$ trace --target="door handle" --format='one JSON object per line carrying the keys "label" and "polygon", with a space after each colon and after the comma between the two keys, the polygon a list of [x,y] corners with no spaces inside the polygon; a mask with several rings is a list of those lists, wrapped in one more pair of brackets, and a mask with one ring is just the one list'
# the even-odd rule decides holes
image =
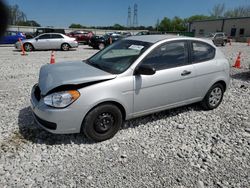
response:
{"label": "door handle", "polygon": [[181,76],[185,76],[191,74],[191,71],[184,70],[181,74]]}

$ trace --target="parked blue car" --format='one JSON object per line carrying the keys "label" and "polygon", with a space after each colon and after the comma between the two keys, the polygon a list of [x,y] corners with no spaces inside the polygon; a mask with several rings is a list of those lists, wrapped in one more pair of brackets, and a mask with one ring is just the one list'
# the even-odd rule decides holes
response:
{"label": "parked blue car", "polygon": [[10,31],[6,31],[4,36],[0,39],[0,44],[14,44],[18,41],[19,37],[21,40],[26,39],[26,37],[22,32]]}

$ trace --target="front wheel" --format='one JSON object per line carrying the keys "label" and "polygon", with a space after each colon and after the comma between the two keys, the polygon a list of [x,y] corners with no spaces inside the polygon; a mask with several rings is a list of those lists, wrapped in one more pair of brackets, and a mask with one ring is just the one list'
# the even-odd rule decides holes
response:
{"label": "front wheel", "polygon": [[34,49],[32,45],[33,44],[28,43],[24,43],[26,44],[23,44],[24,50],[28,52],[35,50]]}
{"label": "front wheel", "polygon": [[201,103],[204,108],[204,109],[209,110],[211,110],[217,108],[220,104],[223,98],[224,93],[224,89],[222,85],[220,83],[216,83],[218,84],[215,84],[210,88],[205,97]]}
{"label": "front wheel", "polygon": [[105,45],[102,43],[101,42],[98,46],[99,49],[101,50],[105,48]]}
{"label": "front wheel", "polygon": [[103,141],[111,138],[117,133],[121,126],[123,121],[121,112],[118,107],[111,104],[104,104],[96,107],[88,113],[83,122],[82,129],[82,130],[87,137],[95,141]]}
{"label": "front wheel", "polygon": [[225,46],[226,45],[226,41],[222,41],[224,42],[220,45]]}
{"label": "front wheel", "polygon": [[65,43],[64,42],[61,46],[61,49],[64,51],[68,51],[70,47],[69,44]]}

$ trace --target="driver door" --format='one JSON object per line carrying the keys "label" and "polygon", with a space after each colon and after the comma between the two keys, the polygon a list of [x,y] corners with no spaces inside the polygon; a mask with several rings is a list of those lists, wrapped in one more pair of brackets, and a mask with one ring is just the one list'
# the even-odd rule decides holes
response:
{"label": "driver door", "polygon": [[190,103],[190,101],[194,100],[194,89],[195,71],[193,65],[189,63],[188,46],[187,41],[176,41],[172,42],[168,42],[154,49],[147,57],[142,60],[141,65],[148,65],[156,69],[156,73],[152,75],[134,75],[134,116],[138,116],[159,111],[168,108]]}
{"label": "driver door", "polygon": [[36,40],[33,45],[34,45],[34,48],[39,50],[40,49],[50,49],[49,42],[49,41],[51,37],[51,35],[49,34],[43,34],[36,38]]}

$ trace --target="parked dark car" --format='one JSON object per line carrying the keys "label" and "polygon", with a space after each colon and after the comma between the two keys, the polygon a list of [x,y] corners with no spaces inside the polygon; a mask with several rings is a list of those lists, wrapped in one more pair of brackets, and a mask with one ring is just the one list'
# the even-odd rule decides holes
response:
{"label": "parked dark car", "polygon": [[217,45],[225,46],[228,41],[228,38],[226,34],[222,32],[218,32],[214,33],[210,33],[204,37],[209,38],[213,41],[213,42],[216,46]]}
{"label": "parked dark car", "polygon": [[[155,35],[166,34],[166,32],[156,31],[141,31],[136,34],[137,36],[144,35]],[[175,34],[177,33],[172,33]]]}
{"label": "parked dark car", "polygon": [[90,39],[94,36],[94,33],[91,31],[75,30],[77,31],[73,31],[68,34],[67,35],[67,36],[77,38],[75,39],[79,42],[77,43],[81,43],[88,44]]}
{"label": "parked dark car", "polygon": [[4,36],[0,39],[0,44],[15,44],[19,39],[20,38],[21,40],[26,39],[26,38],[25,34],[21,32],[11,31],[6,31]]}
{"label": "parked dark car", "polygon": [[26,38],[28,39],[33,38],[41,34],[48,33],[56,33],[65,34],[65,30],[64,29],[50,28],[37,28],[37,30],[33,33],[29,32],[28,34],[27,32]]}
{"label": "parked dark car", "polygon": [[117,41],[121,39],[122,37],[123,39],[123,36],[119,34],[113,33],[112,34],[110,33],[111,34],[106,34],[102,36],[94,36],[90,39],[89,44],[89,46],[93,47],[95,49],[99,49],[101,50],[112,43]]}

